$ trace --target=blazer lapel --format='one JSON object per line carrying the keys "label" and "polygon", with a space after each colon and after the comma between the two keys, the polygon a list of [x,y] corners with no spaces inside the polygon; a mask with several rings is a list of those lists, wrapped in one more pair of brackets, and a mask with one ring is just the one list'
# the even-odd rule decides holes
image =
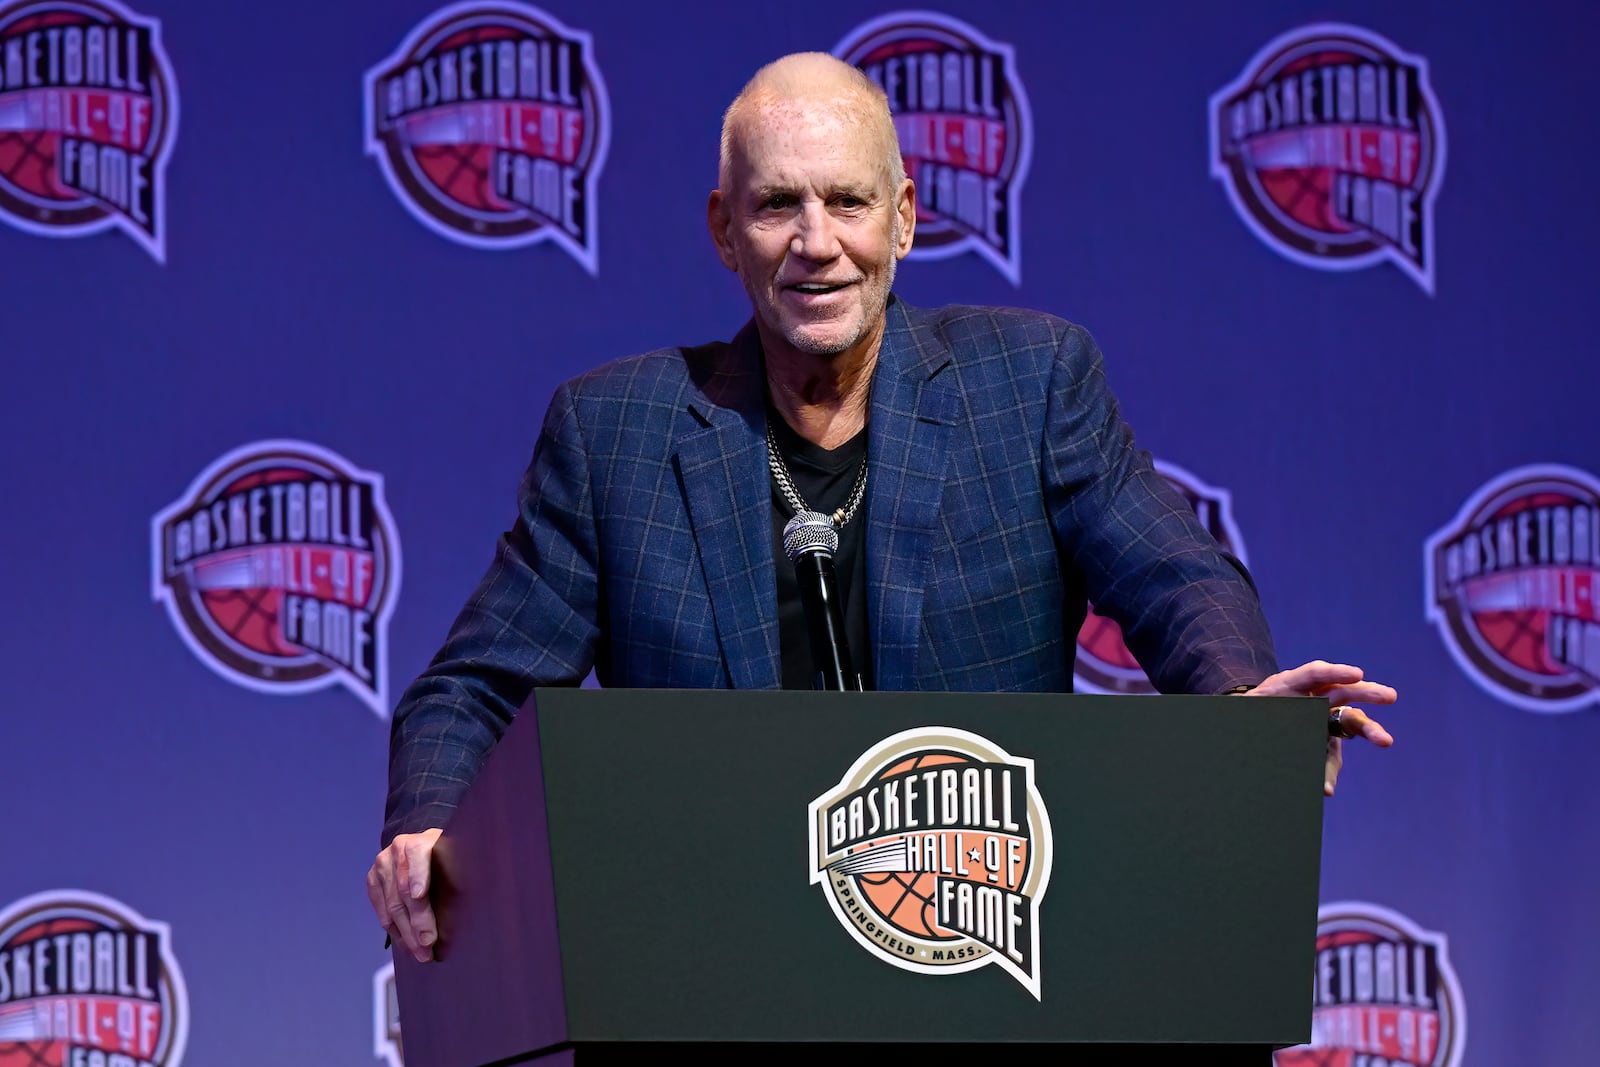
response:
{"label": "blazer lapel", "polygon": [[876,687],[881,690],[914,689],[924,593],[929,571],[933,536],[943,492],[950,433],[960,410],[949,351],[909,321],[905,306],[896,300],[888,307],[888,322],[873,384],[869,430],[869,488],[867,542],[869,613]]}
{"label": "blazer lapel", "polygon": [[775,575],[771,538],[771,507],[765,441],[764,381],[759,341],[752,322],[727,346],[718,346],[718,364],[707,369],[699,395],[691,403],[692,426],[676,439],[676,460],[705,581],[710,594],[714,624],[730,682],[733,688],[775,688],[781,685]]}

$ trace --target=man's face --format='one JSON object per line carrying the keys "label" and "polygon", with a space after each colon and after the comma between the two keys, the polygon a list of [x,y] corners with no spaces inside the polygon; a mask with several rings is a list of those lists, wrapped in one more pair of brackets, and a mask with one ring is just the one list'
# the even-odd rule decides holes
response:
{"label": "man's face", "polygon": [[886,148],[872,123],[851,117],[852,102],[774,101],[758,108],[739,125],[724,189],[712,194],[708,219],[723,263],[738,273],[750,297],[768,350],[780,340],[798,352],[831,357],[879,335],[897,261],[909,250],[915,219],[911,183],[892,187]]}

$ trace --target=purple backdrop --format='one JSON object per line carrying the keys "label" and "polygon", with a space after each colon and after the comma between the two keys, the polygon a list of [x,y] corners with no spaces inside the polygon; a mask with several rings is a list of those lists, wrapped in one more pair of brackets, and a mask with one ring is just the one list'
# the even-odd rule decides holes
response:
{"label": "purple backdrop", "polygon": [[[420,0],[227,4],[149,0],[127,8],[0,2],[0,267],[6,287],[5,611],[0,636],[9,661],[0,904],[0,1064],[22,1063],[17,958],[45,929],[142,931],[187,995],[151,993],[168,1033],[125,1045],[162,1064],[374,1063],[374,974],[387,960],[361,887],[380,824],[388,724],[380,708],[424,665],[489,558],[555,383],[599,362],[659,346],[732,336],[749,309],[703,232],[721,110],[758,65],[784,52],[848,45],[895,5],[763,15],[708,6],[557,1],[494,19]],[[896,101],[945,146],[944,200],[1010,226],[1001,245],[944,217],[922,223],[944,256],[905,263],[896,290],[911,303],[1010,303],[1062,314],[1094,330],[1128,417],[1153,455],[1226,492],[1286,664],[1317,656],[1358,662],[1402,691],[1392,752],[1354,751],[1326,820],[1325,927],[1429,946],[1452,974],[1447,1040],[1398,1063],[1582,1063],[1600,1043],[1595,1011],[1600,808],[1585,771],[1600,742],[1596,560],[1579,545],[1600,470],[1588,312],[1600,223],[1591,183],[1594,8],[1574,2],[1533,5],[1270,1],[1005,6],[953,0],[883,54],[976,56],[956,126],[941,125],[928,98]],[[555,42],[495,67],[524,108],[439,109],[406,97],[405,64],[468,44],[486,65],[519,40]],[[1259,71],[1277,88],[1214,168],[1213,99]],[[1472,572],[1458,553],[1447,597],[1425,585],[1434,537],[1511,548]],[[202,511],[212,540],[207,568],[185,572],[158,518]],[[1305,220],[1395,206],[1421,214],[1402,240]],[[1332,111],[1285,137],[1283,84],[1308,85]],[[263,615],[262,582],[297,600],[302,653]],[[284,549],[224,556],[214,534],[236,520]],[[1349,102],[1320,67],[1377,70]],[[1543,506],[1529,533],[1496,522]],[[1353,1000],[1330,984],[1328,1026]],[[517,196],[554,213],[548,220],[508,205]],[[1315,152],[1354,151],[1343,170]]]}

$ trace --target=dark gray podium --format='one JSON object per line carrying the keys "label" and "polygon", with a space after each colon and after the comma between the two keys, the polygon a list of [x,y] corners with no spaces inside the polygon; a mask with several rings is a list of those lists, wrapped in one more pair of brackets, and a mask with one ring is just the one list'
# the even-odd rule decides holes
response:
{"label": "dark gray podium", "polygon": [[[911,1055],[919,1062],[967,1062],[991,1045],[1010,1062],[1123,1064],[1270,1063],[1270,1049],[1307,1041],[1318,888],[1326,703],[1312,699],[949,694],[539,690],[517,718],[439,841],[435,876],[442,937],[436,963],[395,956],[407,1067],[478,1067],[527,1063],[647,1063],[670,1055],[704,1063],[773,1063]],[[1025,943],[1012,949],[1032,967],[1038,996],[1000,964],[938,971],[890,961],[931,947],[902,930],[917,917],[879,891],[835,908],[825,894],[846,883],[842,865],[814,884],[813,837],[836,831],[858,837],[889,826],[891,803],[901,832],[867,840],[877,863],[951,865],[948,842],[961,840],[980,910],[995,902],[986,931],[1037,936],[1037,957]],[[860,824],[808,811],[887,737],[923,729],[973,735],[1032,765],[1011,775],[1000,763],[958,754],[857,773]],[[1040,862],[1049,846],[1049,884],[1009,911],[983,894],[982,864],[1004,853]],[[1022,815],[1030,783],[1048,815],[1049,842]],[[915,811],[940,844],[897,845]],[[966,762],[971,776],[941,779],[925,768]],[[958,886],[940,889],[953,918]],[[928,931],[947,935],[927,904]],[[894,875],[859,875],[877,887]],[[1005,889],[1005,862],[990,881]]]}

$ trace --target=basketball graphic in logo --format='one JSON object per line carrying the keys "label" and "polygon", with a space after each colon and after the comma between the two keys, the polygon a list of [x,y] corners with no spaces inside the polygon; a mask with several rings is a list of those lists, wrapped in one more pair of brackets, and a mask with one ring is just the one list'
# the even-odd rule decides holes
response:
{"label": "basketball graphic in logo", "polygon": [[419,23],[394,52],[367,72],[365,84],[366,148],[378,160],[390,188],[415,218],[443,237],[478,249],[509,249],[549,240],[566,250],[592,274],[598,273],[596,189],[607,151],[610,126],[608,97],[588,34],[569,28],[537,8],[514,2],[466,2],[444,7]]}
{"label": "basketball graphic in logo", "polygon": [[177,1067],[183,1059],[189,1015],[185,983],[172,951],[168,926],[147,920],[121,902],[85,890],[60,890],[27,897],[0,911],[0,1067]]}
{"label": "basketball graphic in logo", "polygon": [[1465,1046],[1466,1014],[1460,986],[1449,961],[1444,935],[1422,930],[1408,918],[1382,906],[1364,902],[1328,904],[1319,908],[1313,987],[1312,1039],[1309,1045],[1284,1049],[1274,1054],[1274,1067],[1459,1067]]}
{"label": "basketball graphic in logo", "polygon": [[[1092,604],[1078,635],[1074,676],[1075,690],[1113,694],[1153,694],[1157,691],[1126,645],[1120,627],[1115,621],[1096,613]],[[1158,459],[1153,462],[1154,469],[1189,503],[1201,525],[1227,550],[1243,563],[1247,562],[1243,540],[1234,519],[1230,493],[1226,490],[1212,486],[1180,467]]]}
{"label": "basketball graphic in logo", "polygon": [[1479,488],[1450,523],[1428,538],[1425,550],[1426,613],[1460,667],[1486,692],[1529,711],[1568,712],[1600,701],[1600,479],[1584,471],[1560,465],[1534,465],[1511,470]]}
{"label": "basketball graphic in logo", "polygon": [[1268,247],[1296,263],[1325,270],[1351,270],[1391,261],[1431,294],[1434,290],[1434,204],[1445,168],[1446,142],[1440,107],[1428,80],[1427,60],[1404,52],[1384,37],[1358,26],[1325,22],[1300,28],[1272,40],[1248,62],[1239,77],[1210,98],[1211,174],[1224,185],[1236,212]]}
{"label": "basketball graphic in logo", "polygon": [[152,590],[191,649],[217,674],[261,692],[299,693],[341,683],[381,716],[388,716],[387,629],[401,578],[399,543],[384,499],[382,478],[315,444],[271,439],[244,446],[218,459],[197,477],[183,497],[155,516],[152,525]]}
{"label": "basketball graphic in logo", "polygon": [[1017,73],[1012,46],[992,40],[964,21],[932,11],[903,11],[874,18],[851,31],[834,49],[834,56],[859,68],[888,98],[907,174],[915,182],[917,221],[914,245],[908,258],[942,259],[972,250],[988,261],[1015,285],[1021,283],[1020,200],[1031,157],[1032,120],[1026,92]]}
{"label": "basketball graphic in logo", "polygon": [[135,13],[114,0],[36,0],[0,4],[0,221],[40,236],[77,237],[115,228],[129,235],[159,262],[164,262],[166,234],[166,169],[178,130],[178,96],[175,78],[161,41],[159,21]]}
{"label": "basketball graphic in logo", "polygon": [[896,966],[922,974],[951,974],[995,964],[1019,981],[1037,1000],[1041,996],[1038,909],[1048,884],[1052,859],[1050,822],[1034,782],[1033,760],[1010,755],[989,740],[959,729],[932,727],[901,732],[883,740],[861,756],[835,787],[810,804],[810,880],[821,887],[838,920],[864,947]]}
{"label": "basketball graphic in logo", "polygon": [[[955,941],[958,936],[939,927],[937,919],[936,876],[930,871],[915,873],[897,871],[864,872],[858,876],[862,897],[884,920],[913,934],[935,940]],[[962,754],[927,752],[881,770],[873,780],[877,782],[891,781],[901,775],[929,767],[952,767],[972,761]],[[875,842],[862,848],[875,847]]]}

